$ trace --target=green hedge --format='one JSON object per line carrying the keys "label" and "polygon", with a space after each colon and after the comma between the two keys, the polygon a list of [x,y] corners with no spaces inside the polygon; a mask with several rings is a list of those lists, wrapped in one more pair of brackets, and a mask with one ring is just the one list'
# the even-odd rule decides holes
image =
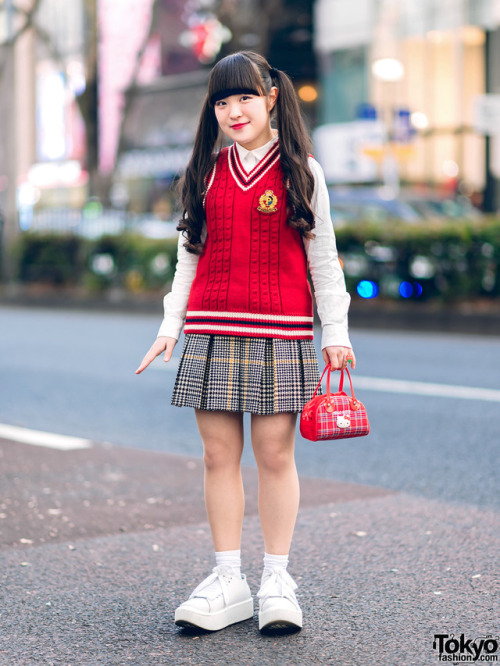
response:
{"label": "green hedge", "polygon": [[354,294],[361,279],[372,280],[379,285],[381,295],[399,297],[397,288],[402,281],[420,285],[423,291],[418,297],[424,299],[437,299],[445,301],[466,300],[482,297],[500,298],[500,277],[498,268],[500,263],[500,218],[483,218],[479,220],[439,221],[411,224],[401,222],[380,224],[356,223],[336,229],[337,244],[343,264],[349,291]]}
{"label": "green hedge", "polygon": [[93,291],[101,291],[111,287],[121,287],[133,292],[138,292],[163,287],[172,280],[176,263],[177,239],[156,240],[129,233],[115,236],[105,236],[96,240],[89,240],[74,236],[24,232],[16,249],[19,271],[19,279],[23,282],[37,282],[57,286],[69,286],[82,285]]}
{"label": "green hedge", "polygon": [[[349,290],[354,296],[360,280],[371,280],[378,284],[381,296],[400,298],[398,288],[402,281],[421,285],[422,291],[417,298],[447,301],[500,297],[500,218],[485,218],[478,221],[467,220],[446,222],[432,221],[417,224],[399,223],[354,223],[336,228],[337,243]],[[16,250],[19,262],[19,279],[24,282],[41,282],[57,286],[82,286],[92,291],[101,291],[111,287],[119,287],[135,292],[165,288],[172,279],[175,270],[177,239],[156,240],[129,233],[89,240],[73,236],[24,232]]]}

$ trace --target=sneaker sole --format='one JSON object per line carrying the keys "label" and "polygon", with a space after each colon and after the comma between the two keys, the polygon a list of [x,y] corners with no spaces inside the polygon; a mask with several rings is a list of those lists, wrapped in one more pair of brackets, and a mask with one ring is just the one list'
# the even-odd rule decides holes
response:
{"label": "sneaker sole", "polygon": [[267,611],[259,612],[259,630],[289,629],[296,628],[302,628],[302,612],[288,609],[272,609]]}
{"label": "sneaker sole", "polygon": [[175,615],[175,624],[182,627],[196,627],[211,631],[216,631],[224,628],[232,624],[237,623],[252,618],[254,613],[254,609],[253,598],[239,603],[238,603],[211,614],[207,613],[206,614],[188,607],[181,607],[176,610]]}

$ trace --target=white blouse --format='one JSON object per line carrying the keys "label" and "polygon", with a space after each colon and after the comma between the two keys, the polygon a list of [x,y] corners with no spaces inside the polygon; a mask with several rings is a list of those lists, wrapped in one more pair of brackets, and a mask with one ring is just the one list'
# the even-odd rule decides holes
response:
{"label": "white blouse", "polygon": [[[317,236],[313,240],[302,238],[314,287],[314,292],[318,314],[322,327],[321,349],[330,346],[352,347],[349,339],[347,315],[351,297],[346,290],[344,275],[339,262],[333,226],[330,215],[330,201],[323,171],[318,162],[309,156],[309,164],[315,183],[311,206],[315,216],[315,227],[312,232]],[[188,252],[183,246],[185,239],[179,231],[178,248],[178,259],[171,290],[164,298],[164,318],[157,336],[168,336],[178,340],[184,325],[190,291],[196,272],[199,256]],[[248,172],[265,156],[277,138],[276,136],[269,142],[251,152],[236,143],[242,164]],[[205,242],[207,230],[204,222],[200,241]]]}

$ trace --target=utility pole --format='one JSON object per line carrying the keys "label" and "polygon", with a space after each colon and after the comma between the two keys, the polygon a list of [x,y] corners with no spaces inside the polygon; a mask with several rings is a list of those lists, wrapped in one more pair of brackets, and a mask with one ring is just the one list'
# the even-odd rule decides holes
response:
{"label": "utility pole", "polygon": [[16,264],[12,250],[20,232],[18,221],[16,194],[17,188],[16,119],[16,82],[14,26],[14,9],[12,0],[6,0],[4,4],[4,11],[6,15],[6,39],[1,48],[2,54],[2,66],[0,84],[0,120],[2,127],[2,134],[3,144],[1,153],[3,164],[0,164],[0,172],[3,176],[6,186],[4,197],[3,225],[1,242],[2,276],[5,286],[13,282],[16,277]]}

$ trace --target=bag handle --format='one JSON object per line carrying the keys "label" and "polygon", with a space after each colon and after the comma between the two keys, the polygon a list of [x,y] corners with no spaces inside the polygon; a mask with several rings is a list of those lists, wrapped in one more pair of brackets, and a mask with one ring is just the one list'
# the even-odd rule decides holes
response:
{"label": "bag handle", "polygon": [[[311,399],[315,397],[318,390],[322,382],[324,375],[328,370],[327,381],[327,392],[326,394],[327,398],[330,398],[331,392],[330,385],[331,365],[332,364],[328,363],[325,368],[319,382],[313,395]],[[355,396],[351,377],[349,371],[346,366],[345,371],[347,374],[349,380],[352,399],[355,405],[357,402]],[[338,392],[342,392],[343,388],[344,378],[344,370],[340,369],[341,373],[339,383],[339,388]]]}

